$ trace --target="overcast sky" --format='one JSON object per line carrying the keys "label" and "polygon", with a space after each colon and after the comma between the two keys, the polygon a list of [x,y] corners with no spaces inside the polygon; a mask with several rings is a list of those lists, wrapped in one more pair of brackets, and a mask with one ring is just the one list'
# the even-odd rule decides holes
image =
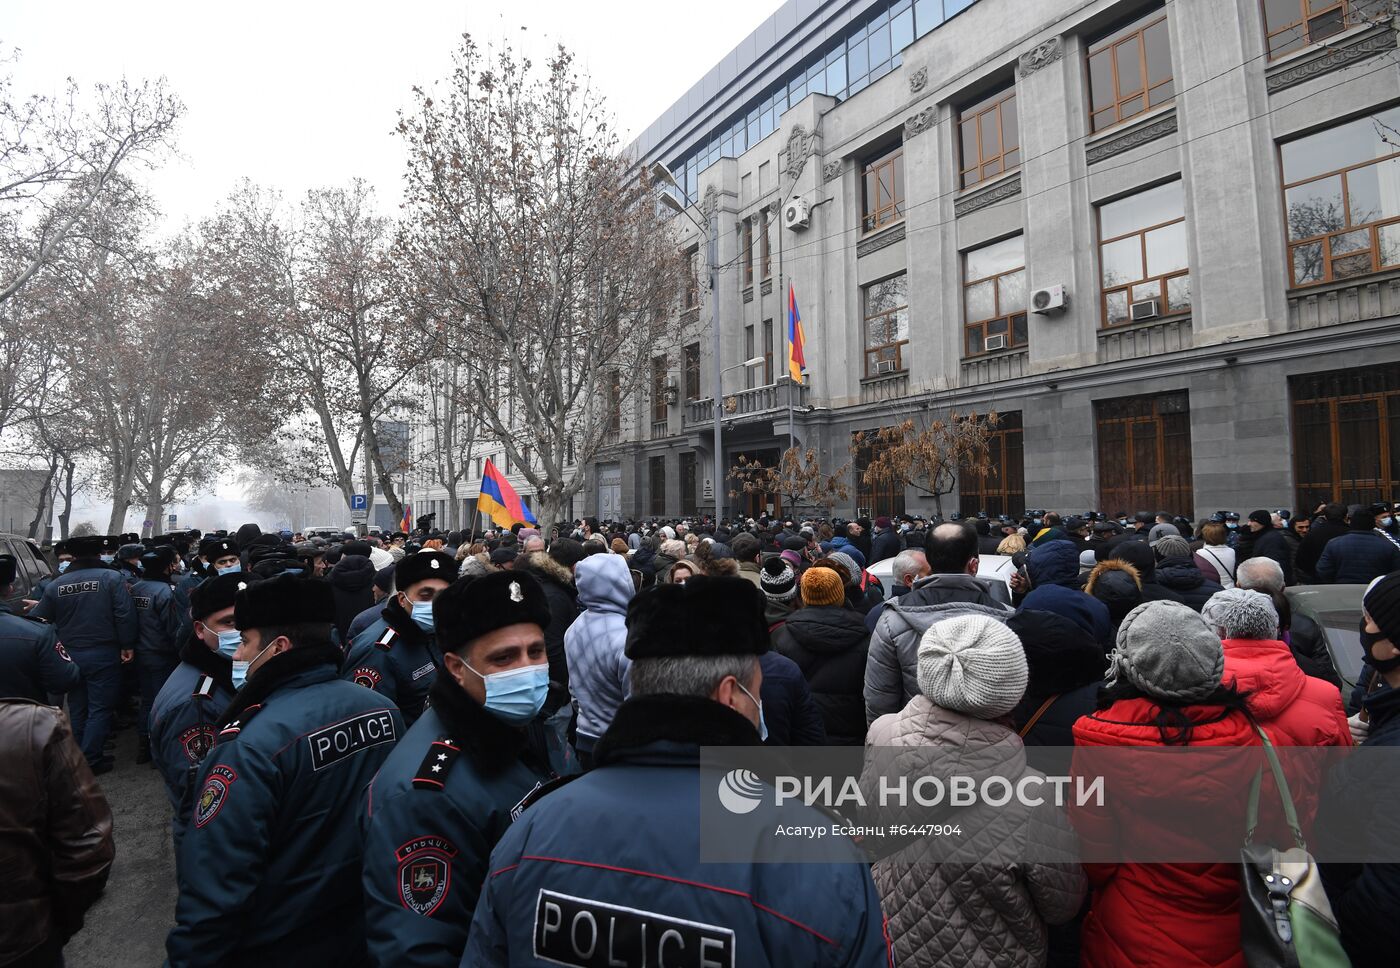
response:
{"label": "overcast sky", "polygon": [[[85,87],[96,81],[165,76],[188,107],[179,135],[180,156],[150,178],[151,189],[174,225],[199,219],[243,176],[297,197],[309,188],[364,178],[374,185],[386,213],[397,205],[404,156],[393,130],[398,109],[409,104],[411,88],[445,77],[461,33],[470,31],[480,42],[507,38],[539,59],[558,41],[571,48],[610,104],[626,142],[647,126],[778,7],[780,0],[709,0],[702,7],[626,0],[401,0],[391,3],[356,0],[249,0],[237,5],[139,0],[123,3],[88,0],[1,0],[0,45],[21,51],[15,71],[15,93],[57,93],[70,75]],[[233,483],[216,489],[221,513],[251,519]],[[79,513],[103,528],[108,512],[98,504]],[[135,513],[128,526],[140,528]]]}

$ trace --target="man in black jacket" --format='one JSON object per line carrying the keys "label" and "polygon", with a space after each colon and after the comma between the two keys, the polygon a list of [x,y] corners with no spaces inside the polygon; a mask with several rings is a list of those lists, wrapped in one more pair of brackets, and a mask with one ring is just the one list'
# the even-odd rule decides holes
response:
{"label": "man in black jacket", "polygon": [[1385,504],[1375,504],[1351,514],[1349,532],[1328,542],[1316,566],[1316,578],[1321,583],[1368,583],[1375,578],[1400,568],[1400,550],[1385,536],[1376,530],[1377,513],[1389,510]]}
{"label": "man in black jacket", "polygon": [[1278,562],[1285,575],[1285,584],[1290,585],[1295,583],[1293,571],[1291,550],[1280,530],[1274,527],[1271,512],[1261,509],[1250,512],[1248,528],[1253,536],[1246,551],[1242,550],[1240,557],[1244,561],[1251,557],[1268,557]]}

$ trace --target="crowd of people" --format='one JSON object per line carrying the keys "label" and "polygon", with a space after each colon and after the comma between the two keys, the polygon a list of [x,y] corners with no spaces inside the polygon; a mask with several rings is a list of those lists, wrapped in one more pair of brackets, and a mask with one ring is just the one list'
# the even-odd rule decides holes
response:
{"label": "crowd of people", "polygon": [[[990,748],[1013,760],[1027,748],[1400,746],[1400,531],[1392,505],[1325,505],[1308,514],[1219,512],[1197,523],[1165,513],[900,518],[580,521],[553,527],[315,537],[245,525],[233,532],[75,537],[50,549],[57,573],[0,620],[0,830],[9,877],[0,887],[0,966],[53,966],[105,885],[115,851],[112,813],[95,778],[115,768],[113,731],[128,724],[169,799],[179,892],[167,949],[170,965],[935,965],[1244,966],[1239,863],[1001,863],[994,853],[937,861],[910,849],[873,861],[858,851],[813,864],[701,863],[700,747],[893,747],[959,755]],[[1322,865],[1337,935],[1354,965],[1389,964],[1400,947],[1400,864]],[[1359,631],[1365,664],[1354,689],[1344,689],[1319,626],[1291,609],[1285,588],[1300,583],[1365,583]],[[1110,812],[1070,811],[1051,825],[1064,850],[1115,843],[1131,804]],[[1230,817],[1248,787],[1214,778],[1177,793],[1200,810]],[[1394,799],[1382,798],[1366,829],[1380,843],[1395,839]],[[0,556],[0,598],[9,598],[17,563]],[[980,836],[1014,837],[1010,814],[988,824]],[[992,555],[1006,556],[1004,576],[979,574]],[[1289,779],[1303,789],[1341,781],[1317,775]]]}

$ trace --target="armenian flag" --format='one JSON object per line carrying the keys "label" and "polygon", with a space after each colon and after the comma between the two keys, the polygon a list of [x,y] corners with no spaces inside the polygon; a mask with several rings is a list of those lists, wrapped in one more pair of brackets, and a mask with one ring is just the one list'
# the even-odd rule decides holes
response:
{"label": "armenian flag", "polygon": [[804,384],[803,369],[806,364],[804,352],[805,336],[796,300],[794,288],[790,284],[789,293],[788,322],[788,365],[790,378],[799,385]]}
{"label": "armenian flag", "polygon": [[399,530],[406,534],[411,534],[413,522],[412,515],[411,504],[405,503],[403,515],[399,525]]}
{"label": "armenian flag", "polygon": [[516,523],[537,525],[537,519],[500,472],[496,468],[491,460],[486,460],[477,507],[479,512],[488,516],[497,527],[508,527]]}

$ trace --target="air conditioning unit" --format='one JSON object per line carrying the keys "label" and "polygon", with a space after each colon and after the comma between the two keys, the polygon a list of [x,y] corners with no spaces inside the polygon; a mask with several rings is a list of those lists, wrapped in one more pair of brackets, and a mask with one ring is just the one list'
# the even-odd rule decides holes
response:
{"label": "air conditioning unit", "polygon": [[1069,297],[1063,285],[1056,285],[1035,290],[1031,295],[1029,309],[1034,313],[1042,315],[1049,315],[1063,313],[1068,307]]}
{"label": "air conditioning unit", "polygon": [[876,375],[889,374],[895,372],[896,365],[896,361],[892,360],[880,360],[875,362],[875,367],[874,371]]}
{"label": "air conditioning unit", "polygon": [[1006,336],[1002,334],[985,337],[984,348],[987,351],[1001,350],[1006,348]]}
{"label": "air conditioning unit", "polygon": [[810,226],[810,206],[806,199],[800,198],[794,198],[785,205],[783,215],[783,223],[786,228],[795,232],[805,231]]}
{"label": "air conditioning unit", "polygon": [[1130,309],[1130,320],[1134,322],[1156,318],[1161,315],[1160,308],[1160,301],[1155,298],[1132,302]]}

